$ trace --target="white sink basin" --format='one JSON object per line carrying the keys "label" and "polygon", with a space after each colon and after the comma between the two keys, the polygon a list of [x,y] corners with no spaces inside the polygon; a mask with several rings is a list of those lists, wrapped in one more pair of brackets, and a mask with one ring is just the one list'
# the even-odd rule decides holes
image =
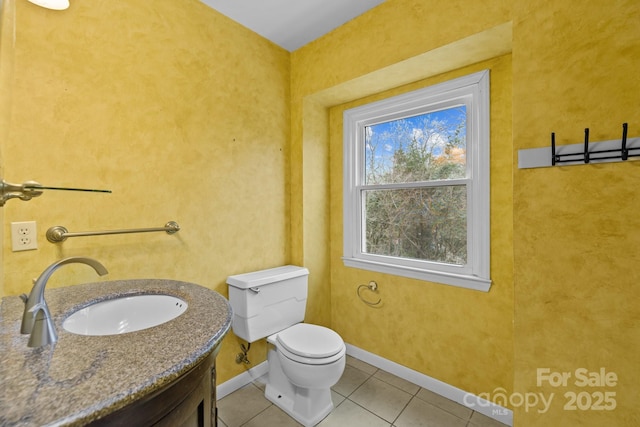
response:
{"label": "white sink basin", "polygon": [[63,327],[66,331],[76,334],[93,336],[106,335],[114,335],[137,331],[160,325],[177,317],[186,311],[188,304],[178,297],[168,295],[144,294],[117,298],[93,304],[77,311],[64,320]]}

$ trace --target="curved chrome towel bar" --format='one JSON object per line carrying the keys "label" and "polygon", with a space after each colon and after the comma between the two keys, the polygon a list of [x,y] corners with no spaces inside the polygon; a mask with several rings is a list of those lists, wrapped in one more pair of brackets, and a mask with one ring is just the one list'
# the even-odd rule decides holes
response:
{"label": "curved chrome towel bar", "polygon": [[168,234],[173,234],[179,231],[180,227],[178,223],[174,221],[170,221],[165,224],[165,227],[130,229],[116,230],[98,231],[76,232],[69,232],[64,226],[55,226],[48,229],[46,234],[47,240],[53,243],[63,242],[69,237],[91,236],[100,235],[123,234],[135,233],[154,232],[164,231]]}

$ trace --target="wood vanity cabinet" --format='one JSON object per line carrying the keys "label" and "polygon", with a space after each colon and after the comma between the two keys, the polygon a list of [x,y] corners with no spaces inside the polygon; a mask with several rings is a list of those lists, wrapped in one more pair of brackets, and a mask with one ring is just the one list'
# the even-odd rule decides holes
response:
{"label": "wood vanity cabinet", "polygon": [[217,426],[217,414],[215,390],[215,360],[216,352],[212,351],[209,355],[190,370],[169,384],[119,410],[91,423],[90,426],[156,426],[179,427],[206,427]]}

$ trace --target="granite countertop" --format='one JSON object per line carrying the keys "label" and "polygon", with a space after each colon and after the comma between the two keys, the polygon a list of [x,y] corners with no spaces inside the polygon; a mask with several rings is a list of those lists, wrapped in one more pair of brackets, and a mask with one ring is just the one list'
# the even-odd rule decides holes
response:
{"label": "granite countertop", "polygon": [[[27,347],[28,335],[20,335],[20,328],[24,304],[18,296],[3,297],[0,314],[0,426],[84,425],[117,410],[171,382],[189,370],[213,351],[218,351],[222,339],[230,328],[232,312],[227,300],[216,292],[195,284],[171,280],[142,279],[99,282],[46,290],[45,296],[58,332],[58,343],[37,348]],[[180,297],[188,303],[188,309],[180,316],[159,326],[119,335],[105,336],[85,336],[69,333],[62,328],[62,321],[72,313],[92,303],[125,295],[135,295],[143,293],[165,294]]]}

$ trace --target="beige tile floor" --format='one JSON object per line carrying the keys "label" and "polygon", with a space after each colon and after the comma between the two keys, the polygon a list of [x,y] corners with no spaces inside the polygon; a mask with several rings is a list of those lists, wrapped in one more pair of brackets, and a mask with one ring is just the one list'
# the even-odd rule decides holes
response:
{"label": "beige tile floor", "polygon": [[[505,425],[459,404],[352,357],[348,356],[345,371],[341,379],[332,389],[332,396],[335,408],[318,426],[325,427],[415,427],[421,426],[434,427],[504,427]],[[264,397],[264,384],[259,380],[240,389],[218,401],[218,427],[292,427],[301,425]]]}

